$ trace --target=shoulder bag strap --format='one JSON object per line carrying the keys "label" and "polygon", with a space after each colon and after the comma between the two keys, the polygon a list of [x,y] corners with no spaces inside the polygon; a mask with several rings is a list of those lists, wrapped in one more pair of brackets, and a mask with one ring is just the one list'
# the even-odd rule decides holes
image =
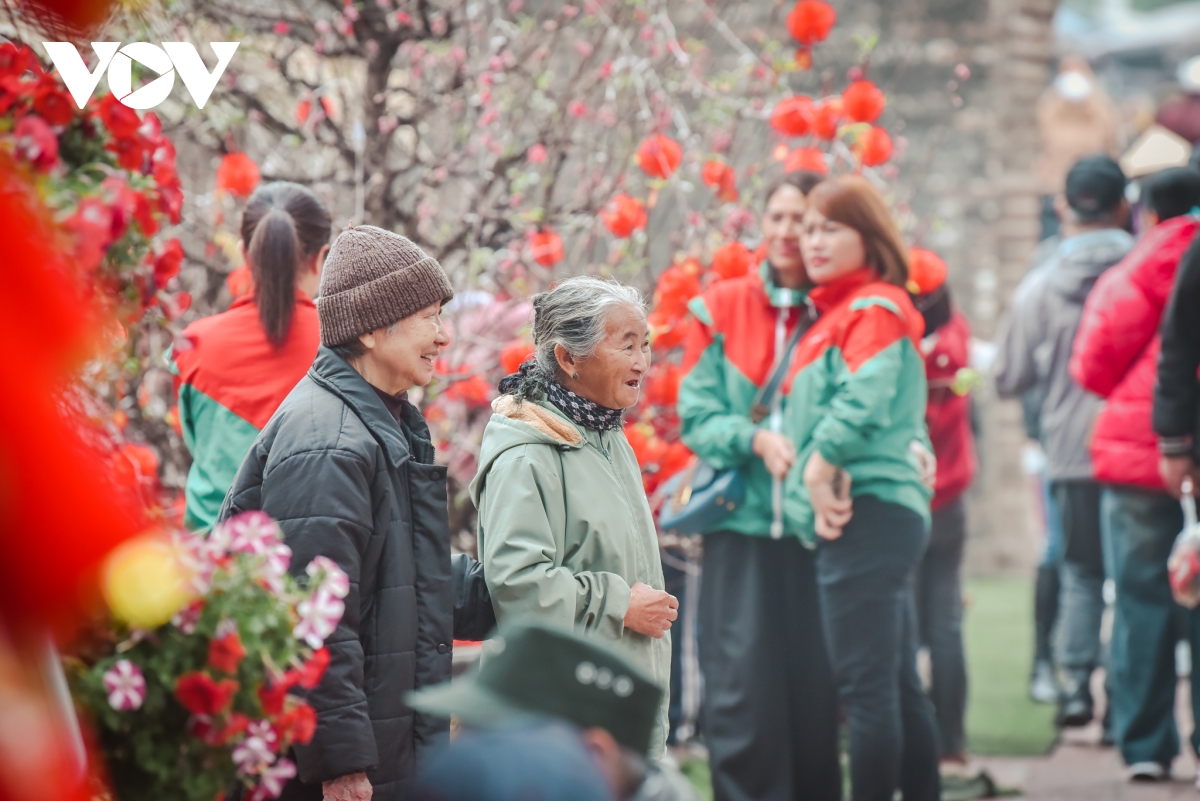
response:
{"label": "shoulder bag strap", "polygon": [[795,348],[800,340],[818,319],[815,308],[811,302],[807,302],[794,330],[785,347],[783,356],[775,367],[768,381],[760,390],[751,409],[750,419],[756,424],[767,418],[770,412],[770,405],[780,388],[789,368]]}

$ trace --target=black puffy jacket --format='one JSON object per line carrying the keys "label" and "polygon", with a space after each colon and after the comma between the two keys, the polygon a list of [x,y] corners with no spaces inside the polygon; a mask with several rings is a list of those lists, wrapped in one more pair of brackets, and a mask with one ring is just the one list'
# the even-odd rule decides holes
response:
{"label": "black puffy jacket", "polygon": [[1153,409],[1153,429],[1160,438],[1169,440],[1192,436],[1192,459],[1200,465],[1200,381],[1196,375],[1200,364],[1200,236],[1198,236],[1180,260],[1172,293],[1162,325],[1162,339]]}
{"label": "black puffy jacket", "polygon": [[238,472],[219,516],[222,520],[248,510],[262,510],[277,520],[293,553],[292,573],[300,575],[317,554],[333,558],[350,577],[351,587],[341,624],[326,642],[332,658],[323,680],[306,698],[317,712],[317,730],[311,742],[294,750],[299,776],[283,792],[286,799],[321,799],[321,782],[365,770],[373,786],[376,801],[404,799],[407,783],[434,747],[448,741],[448,722],[414,712],[403,701],[406,692],[446,681],[451,678],[452,638],[481,639],[495,623],[479,563],[464,555],[451,556],[447,512],[446,468],[433,464],[434,451],[426,424],[415,407],[405,401],[401,427],[360,373],[323,346],[305,378],[298,383],[259,435]]}

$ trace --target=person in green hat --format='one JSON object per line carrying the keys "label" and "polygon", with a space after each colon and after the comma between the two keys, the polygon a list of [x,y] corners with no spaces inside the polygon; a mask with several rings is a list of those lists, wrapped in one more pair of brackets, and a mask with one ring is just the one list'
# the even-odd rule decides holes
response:
{"label": "person in green hat", "polygon": [[697,801],[697,794],[684,776],[671,766],[650,759],[664,691],[661,686],[628,660],[600,642],[563,629],[521,622],[505,629],[493,642],[477,670],[454,681],[410,693],[405,700],[411,707],[429,716],[454,717],[470,728],[521,731],[550,719],[571,723],[618,801]]}

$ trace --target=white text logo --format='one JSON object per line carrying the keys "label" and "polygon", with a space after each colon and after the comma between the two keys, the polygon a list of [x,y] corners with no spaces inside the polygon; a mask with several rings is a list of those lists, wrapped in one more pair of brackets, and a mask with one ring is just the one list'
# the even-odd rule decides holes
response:
{"label": "white text logo", "polygon": [[[133,109],[145,110],[157,106],[170,94],[177,71],[198,108],[203,108],[238,47],[239,42],[214,42],[209,44],[217,57],[217,64],[211,72],[207,69],[194,46],[184,42],[162,42],[161,47],[145,42],[132,43],[121,47],[120,42],[93,42],[92,47],[98,59],[95,69],[90,72],[75,46],[66,42],[42,42],[77,105],[81,110],[95,90],[103,73],[107,70],[109,89],[121,103]],[[132,64],[134,60],[160,76],[135,91],[132,87]]]}

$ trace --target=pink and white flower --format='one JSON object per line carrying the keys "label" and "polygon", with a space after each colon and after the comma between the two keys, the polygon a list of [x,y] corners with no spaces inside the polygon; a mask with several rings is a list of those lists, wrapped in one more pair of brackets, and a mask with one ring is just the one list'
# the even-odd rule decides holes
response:
{"label": "pink and white flower", "polygon": [[263,801],[270,798],[278,798],[281,794],[286,783],[297,775],[296,766],[290,760],[282,758],[263,770],[258,787],[254,788],[248,796],[248,801]]}
{"label": "pink and white flower", "polygon": [[260,775],[275,759],[275,755],[268,744],[260,737],[248,736],[233,750],[232,759],[236,766],[239,773],[243,775]]}
{"label": "pink and white flower", "polygon": [[296,606],[300,619],[293,628],[293,635],[315,649],[322,648],[325,639],[334,632],[345,610],[344,602],[326,589],[320,588],[312,597],[302,601]]}
{"label": "pink and white flower", "polygon": [[139,709],[145,700],[146,694],[146,684],[145,679],[139,667],[131,661],[123,659],[118,661],[107,671],[103,674],[103,683],[107,692],[109,704],[117,711],[130,711]]}
{"label": "pink and white flower", "polygon": [[172,618],[171,623],[177,627],[184,635],[190,635],[195,633],[196,627],[204,608],[203,601],[197,601],[186,606],[178,612]]}
{"label": "pink and white flower", "polygon": [[247,736],[253,738],[257,737],[263,741],[273,752],[277,750],[278,746],[278,736],[274,727],[268,719],[252,721],[247,728]]}
{"label": "pink and white flower", "polygon": [[236,516],[225,523],[230,535],[230,550],[235,553],[267,554],[273,546],[281,542],[279,527],[270,516],[260,511],[252,511]]}
{"label": "pink and white flower", "polygon": [[306,573],[311,577],[319,577],[318,591],[325,591],[338,598],[344,598],[349,594],[350,585],[348,576],[333,560],[328,557],[322,555],[314,558],[306,568]]}
{"label": "pink and white flower", "polygon": [[290,564],[292,553],[291,549],[281,542],[277,542],[268,549],[263,562],[257,572],[257,576],[276,594],[284,592],[284,583],[283,578],[287,573]]}

